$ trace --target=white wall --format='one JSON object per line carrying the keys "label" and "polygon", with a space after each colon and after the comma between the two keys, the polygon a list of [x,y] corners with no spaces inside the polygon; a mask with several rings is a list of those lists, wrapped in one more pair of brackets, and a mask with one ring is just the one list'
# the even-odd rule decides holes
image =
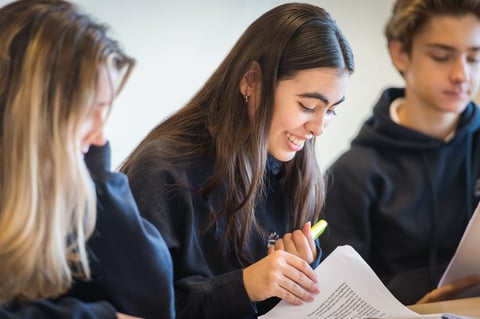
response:
{"label": "white wall", "polygon": [[[182,106],[201,86],[215,69],[248,25],[260,15],[271,8],[287,1],[263,0],[124,0],[75,0],[86,11],[110,26],[113,34],[127,51],[136,58],[138,63],[126,87],[114,104],[114,110],[107,125],[107,132],[113,148],[113,166],[117,167],[142,138],[161,120]],[[346,100],[339,109],[337,117],[323,135],[318,140],[318,155],[323,169],[347,147],[362,122],[368,115],[381,90],[388,85],[403,83],[390,63],[383,35],[383,25],[390,12],[393,0],[317,0],[308,2],[322,6],[332,14],[352,46],[356,61],[356,70],[349,83],[346,94]],[[6,4],[7,0],[0,0],[0,4]]]}

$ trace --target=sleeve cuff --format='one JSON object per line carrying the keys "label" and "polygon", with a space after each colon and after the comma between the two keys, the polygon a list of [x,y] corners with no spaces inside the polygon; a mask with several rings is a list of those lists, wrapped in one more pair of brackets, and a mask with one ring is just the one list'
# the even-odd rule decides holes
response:
{"label": "sleeve cuff", "polygon": [[318,251],[316,259],[310,264],[313,269],[315,269],[320,264],[322,256],[322,250],[320,246],[316,240],[315,245]]}
{"label": "sleeve cuff", "polygon": [[213,284],[211,288],[217,290],[211,303],[217,305],[216,310],[215,318],[228,318],[235,314],[235,317],[242,318],[246,318],[257,315],[257,311],[255,305],[250,300],[244,286],[243,279],[243,270],[240,269],[220,276]]}
{"label": "sleeve cuff", "polygon": [[106,177],[110,173],[111,169],[111,149],[110,144],[108,141],[105,145],[101,146],[96,146],[92,145],[89,149],[84,158],[87,166],[93,179],[102,179]]}

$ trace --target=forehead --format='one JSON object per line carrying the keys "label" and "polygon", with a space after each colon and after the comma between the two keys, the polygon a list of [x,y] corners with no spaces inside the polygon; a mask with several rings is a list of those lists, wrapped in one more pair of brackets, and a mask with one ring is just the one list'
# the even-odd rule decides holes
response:
{"label": "forehead", "polygon": [[334,68],[315,68],[313,69],[301,70],[294,75],[294,76],[284,80],[279,81],[279,82],[276,90],[291,93],[297,95],[316,93],[324,95],[332,104],[342,99],[344,94],[349,74],[346,70],[341,70]]}
{"label": "forehead", "polygon": [[112,74],[106,66],[102,66],[99,71],[98,84],[96,94],[96,104],[109,104],[113,101],[114,93],[112,87]]}
{"label": "forehead", "polygon": [[467,50],[480,47],[480,20],[472,14],[468,14],[463,16],[453,16],[441,15],[431,17],[417,33],[414,37],[413,42],[413,46],[422,45],[439,45],[461,50]]}

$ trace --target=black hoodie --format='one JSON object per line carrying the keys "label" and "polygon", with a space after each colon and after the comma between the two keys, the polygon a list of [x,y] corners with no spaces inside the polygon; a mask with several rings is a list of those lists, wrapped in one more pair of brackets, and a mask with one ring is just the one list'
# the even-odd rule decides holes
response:
{"label": "black hoodie", "polygon": [[384,91],[374,109],[373,114],[364,124],[356,138],[352,141],[350,150],[343,154],[326,172],[329,179],[325,209],[325,215],[329,223],[329,230],[321,239],[326,257],[337,245],[348,244],[357,250],[396,297],[405,304],[413,304],[434,288],[454,253],[479,198],[480,176],[480,111],[474,103],[470,103],[462,113],[453,138],[447,142],[431,137],[397,124],[391,120],[389,110],[392,101],[405,95],[404,89],[391,88]]}
{"label": "black hoodie", "polygon": [[[173,163],[162,157],[149,156],[145,161],[141,156],[131,159],[133,163],[128,173],[132,191],[138,203],[141,214],[158,228],[163,236],[172,256],[174,268],[174,279],[176,319],[253,319],[266,312],[280,300],[274,297],[261,302],[251,302],[243,284],[243,268],[267,255],[268,245],[270,241],[294,229],[289,217],[290,211],[282,182],[281,163],[269,155],[266,167],[265,182],[267,186],[262,198],[258,200],[254,213],[257,222],[264,231],[263,234],[253,230],[245,249],[253,256],[248,263],[239,260],[233,251],[231,242],[224,243],[225,220],[218,222],[215,227],[206,228],[211,218],[211,207],[216,207],[226,196],[225,189],[219,190],[208,198],[198,191],[212,173],[214,165],[214,155],[201,161],[195,161],[194,165],[187,165],[177,162]],[[142,152],[150,155],[155,147],[155,143],[144,144]],[[321,254],[320,250],[312,266],[314,269],[319,263]]]}
{"label": "black hoodie", "polygon": [[87,243],[92,274],[91,281],[77,281],[67,293],[53,300],[40,300],[22,304],[13,304],[6,307],[0,307],[0,319],[115,319],[117,311],[149,319],[175,319],[173,283],[173,270],[171,257],[161,234],[149,223],[140,216],[135,202],[132,196],[126,176],[110,170],[110,147],[108,143],[102,147],[92,146],[85,157],[89,169],[93,177],[97,193],[97,218],[94,232]]}

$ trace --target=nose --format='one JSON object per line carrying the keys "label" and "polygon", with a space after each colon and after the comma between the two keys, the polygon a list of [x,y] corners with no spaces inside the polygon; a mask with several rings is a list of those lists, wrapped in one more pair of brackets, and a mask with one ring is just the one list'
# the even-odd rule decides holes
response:
{"label": "nose", "polygon": [[104,128],[106,113],[102,108],[97,108],[94,113],[94,122],[93,129],[90,136],[89,137],[89,141],[91,145],[99,146],[103,146],[106,142],[106,136],[105,138]]}
{"label": "nose", "polygon": [[312,134],[314,136],[319,136],[323,133],[327,123],[325,118],[326,114],[323,112],[317,112],[314,117],[307,122],[306,122],[305,126],[306,130]]}
{"label": "nose", "polygon": [[87,133],[84,139],[84,144],[90,145],[101,146],[105,145],[107,141],[105,136],[104,127],[106,116],[106,107],[97,107],[93,112],[90,119],[90,124],[88,128]]}
{"label": "nose", "polygon": [[459,57],[455,62],[452,67],[450,77],[453,82],[458,83],[464,82],[468,80],[469,73],[468,70],[468,65],[469,65],[466,57]]}

